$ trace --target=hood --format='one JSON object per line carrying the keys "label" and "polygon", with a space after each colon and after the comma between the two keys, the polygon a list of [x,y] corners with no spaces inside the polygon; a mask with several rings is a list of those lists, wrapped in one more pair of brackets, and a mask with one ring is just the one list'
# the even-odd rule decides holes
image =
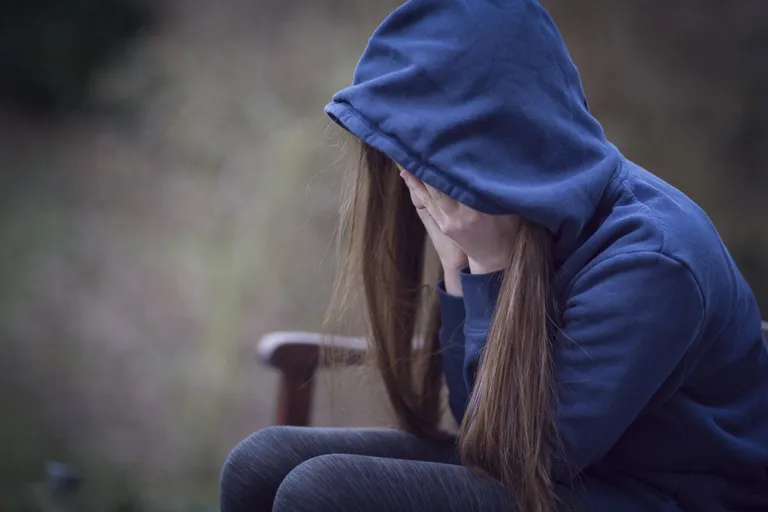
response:
{"label": "hood", "polygon": [[556,256],[574,249],[587,223],[593,217],[608,184],[620,166],[621,157],[616,148],[606,141],[602,128],[589,111],[577,70],[552,19],[539,3],[532,0],[409,0],[386,18],[371,37],[355,71],[353,84],[335,94],[326,111],[338,124],[368,144],[380,150],[422,180],[474,209],[491,214],[517,213],[547,228],[554,235]]}

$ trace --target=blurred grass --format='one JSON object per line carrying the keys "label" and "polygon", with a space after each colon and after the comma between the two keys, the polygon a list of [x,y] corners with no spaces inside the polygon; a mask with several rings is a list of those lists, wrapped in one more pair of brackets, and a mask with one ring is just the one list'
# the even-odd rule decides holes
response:
{"label": "blurred grass", "polygon": [[[194,511],[216,506],[218,472],[227,452],[240,438],[272,421],[277,376],[256,364],[252,347],[260,335],[272,329],[319,329],[328,299],[334,254],[332,240],[343,159],[339,162],[339,131],[329,127],[321,109],[332,93],[347,83],[371,29],[394,4],[337,0],[278,2],[176,0],[160,30],[146,36],[124,64],[103,74],[89,115],[54,126],[0,115],[0,204],[0,349],[0,441],[8,448],[0,462],[0,508],[16,511],[26,484],[39,478],[43,460],[56,457],[76,464],[84,473],[86,484],[77,510]],[[696,75],[669,72],[612,3],[594,2],[594,7],[617,17],[616,30],[603,30],[605,19],[569,2],[551,0],[550,5],[582,70],[591,106],[624,153],[684,189],[706,208],[755,281],[766,274],[765,204],[758,191],[731,179],[730,169],[717,158],[711,132],[696,124],[696,112],[713,110],[724,124],[738,125],[741,107],[729,96],[718,103],[695,85]],[[337,379],[335,406],[321,389],[314,414],[317,425],[378,425],[386,423],[387,411],[375,379],[363,380],[358,370],[347,370]]]}
{"label": "blurred grass", "polygon": [[[0,342],[4,351],[0,409],[2,442],[14,446],[0,462],[1,510],[16,510],[42,475],[42,461],[52,458],[74,463],[86,479],[76,510],[203,510],[216,505],[218,472],[228,451],[241,437],[273,421],[276,375],[257,366],[252,346],[262,333],[277,328],[319,329],[327,302],[333,251],[331,245],[339,185],[338,154],[321,108],[333,91],[346,83],[376,12],[367,26],[335,26],[331,18],[316,16],[323,6],[309,3],[281,14],[284,33],[276,33],[261,8],[232,0],[213,6],[204,2],[177,2],[161,32],[145,38],[123,65],[105,72],[88,115],[53,126],[7,115],[0,117],[3,215],[0,219],[0,259],[3,285],[0,289]],[[370,424],[382,421],[365,389],[354,388],[358,411],[332,417],[323,394],[318,397],[318,423]]]}

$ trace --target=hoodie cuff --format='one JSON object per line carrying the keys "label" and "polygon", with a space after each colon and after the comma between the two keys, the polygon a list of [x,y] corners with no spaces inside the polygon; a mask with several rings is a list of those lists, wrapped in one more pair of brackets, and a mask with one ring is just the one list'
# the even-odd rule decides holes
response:
{"label": "hoodie cuff", "polygon": [[465,330],[485,332],[490,327],[504,275],[504,270],[485,274],[471,274],[467,272],[462,272],[461,277],[465,311]]}
{"label": "hoodie cuff", "polygon": [[445,289],[444,283],[440,282],[437,286],[440,311],[441,315],[441,334],[440,338],[444,345],[454,342],[462,342],[456,334],[463,334],[462,330],[465,318],[465,309],[463,297],[448,294]]}

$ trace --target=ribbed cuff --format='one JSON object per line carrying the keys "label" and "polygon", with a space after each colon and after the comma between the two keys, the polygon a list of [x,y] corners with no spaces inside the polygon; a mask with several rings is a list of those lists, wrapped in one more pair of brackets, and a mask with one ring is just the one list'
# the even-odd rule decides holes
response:
{"label": "ribbed cuff", "polygon": [[465,329],[472,331],[485,331],[490,327],[504,275],[503,270],[485,274],[472,274],[462,271],[461,278],[465,312]]}
{"label": "ribbed cuff", "polygon": [[437,286],[440,311],[441,315],[441,324],[440,329],[442,332],[441,340],[446,343],[455,338],[455,334],[461,331],[464,323],[465,315],[465,309],[463,297],[448,294],[445,289],[444,283],[440,282]]}

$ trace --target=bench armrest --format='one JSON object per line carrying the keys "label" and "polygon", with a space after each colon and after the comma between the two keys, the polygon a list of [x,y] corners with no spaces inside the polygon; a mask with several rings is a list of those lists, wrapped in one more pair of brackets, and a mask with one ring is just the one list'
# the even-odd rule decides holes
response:
{"label": "bench armrest", "polygon": [[[263,336],[256,347],[259,361],[280,371],[281,377],[275,423],[279,425],[308,426],[310,417],[312,401],[313,379],[318,367],[325,366],[329,363],[341,366],[347,366],[362,363],[365,359],[367,348],[367,342],[360,338],[328,336],[317,333],[294,331],[280,331],[269,333]],[[325,357],[321,357],[321,350],[325,352]]]}
{"label": "bench armrest", "polygon": [[[264,364],[275,368],[280,371],[281,377],[275,424],[282,425],[309,426],[312,402],[313,380],[317,368],[331,362],[340,366],[345,366],[362,363],[368,349],[365,339],[348,337],[331,337],[315,333],[296,331],[279,331],[269,333],[263,336],[257,346],[257,354],[260,361]],[[768,322],[763,322],[761,327],[768,338]],[[328,351],[325,358],[320,357],[321,349]]]}
{"label": "bench armrest", "polygon": [[[364,360],[368,347],[366,340],[361,338],[323,335],[318,333],[295,331],[278,331],[265,334],[257,344],[257,356],[262,363],[280,369],[294,370],[318,367],[319,364],[324,366],[331,361],[335,364],[346,365],[358,364]],[[320,357],[321,348],[326,351],[326,356],[321,362]]]}

